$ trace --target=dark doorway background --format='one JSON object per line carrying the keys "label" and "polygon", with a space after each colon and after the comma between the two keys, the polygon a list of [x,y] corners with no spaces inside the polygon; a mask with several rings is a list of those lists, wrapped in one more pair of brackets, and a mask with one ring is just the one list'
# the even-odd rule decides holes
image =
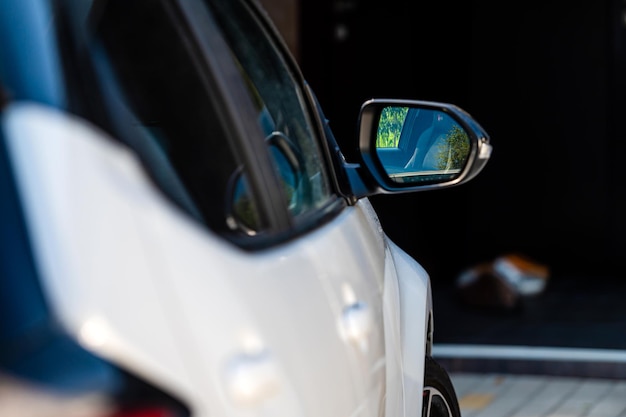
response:
{"label": "dark doorway background", "polygon": [[[564,295],[548,296],[552,310],[579,308],[574,328],[578,328],[586,307],[596,309],[593,320],[607,322],[596,310],[604,304],[614,323],[626,326],[626,310],[618,284],[626,278],[626,163],[626,1],[618,0],[495,2],[483,0],[425,1],[301,0],[300,61],[305,76],[315,90],[347,159],[356,161],[356,124],[361,103],[372,97],[403,98],[452,102],[470,112],[489,132],[495,149],[490,163],[475,180],[458,188],[417,194],[371,198],[388,235],[430,271],[435,292],[444,294],[447,313],[439,315],[458,322],[458,314],[468,314],[449,303],[454,278],[464,268],[509,252],[519,252],[549,266],[551,274],[548,290],[578,295],[599,292],[592,303]],[[561,317],[553,325],[564,325],[565,315],[550,315],[550,309],[533,301],[534,310],[527,313],[533,323],[549,321],[547,317]],[[445,323],[442,342],[464,340],[451,324]],[[473,341],[499,343],[493,334]],[[596,338],[597,345],[615,345],[615,341],[606,343]],[[552,344],[578,343],[562,339]]]}
{"label": "dark doorway background", "polygon": [[626,226],[624,171],[625,142],[624,131],[625,64],[623,11],[611,2],[547,2],[537,0],[511,5],[482,1],[314,1],[302,2],[302,30],[301,63],[306,77],[314,87],[347,158],[356,159],[356,122],[361,102],[373,97],[396,97],[454,102],[469,111],[490,132],[495,154],[483,173],[470,184],[451,190],[372,199],[390,235],[444,279],[450,279],[461,267],[510,251],[521,251],[553,266],[556,271],[608,275],[621,274]]}

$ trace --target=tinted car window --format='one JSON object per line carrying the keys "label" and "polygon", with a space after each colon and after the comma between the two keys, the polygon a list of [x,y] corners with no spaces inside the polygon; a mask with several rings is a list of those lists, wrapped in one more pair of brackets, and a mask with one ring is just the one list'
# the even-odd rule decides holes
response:
{"label": "tinted car window", "polygon": [[207,0],[208,4],[213,11],[226,37],[257,107],[259,123],[266,137],[267,143],[271,150],[276,169],[283,183],[290,212],[295,215],[306,214],[326,204],[330,196],[330,187],[321,152],[314,128],[308,114],[305,96],[282,56],[274,45],[270,42],[271,38],[256,21],[252,10],[243,2],[223,0]]}
{"label": "tinted car window", "polygon": [[[105,51],[105,57],[98,64],[101,78],[107,78],[107,70],[112,81],[107,86],[119,88],[120,101],[109,105],[126,109],[124,138],[138,153],[158,185],[186,211],[217,232],[230,232],[227,209],[234,175],[241,179],[245,172],[243,161],[237,157],[236,149],[229,139],[228,128],[220,117],[218,92],[208,81],[198,58],[199,53],[190,34],[182,29],[180,18],[166,2],[152,1],[94,2],[89,19],[94,35]],[[254,199],[247,195],[246,214],[249,223],[260,229],[264,227]]]}
{"label": "tinted car window", "polygon": [[[194,217],[220,233],[256,235],[271,227],[250,187],[250,181],[257,173],[249,170],[237,144],[230,140],[233,127],[223,116],[220,98],[227,90],[209,80],[201,46],[173,1],[95,1],[82,17],[104,53],[96,64],[100,78],[108,79],[108,86],[118,90],[117,99],[108,105],[119,114],[121,108],[126,126],[125,140],[137,151],[154,180],[173,201]],[[315,129],[309,117],[304,93],[282,56],[247,5],[238,2],[212,1],[205,4],[213,13],[228,43],[235,70],[230,76],[239,77],[255,110],[255,116],[261,135],[245,139],[263,141],[282,192],[284,209],[296,219],[313,214],[334,199]],[[200,26],[215,25],[213,21],[202,21]]]}

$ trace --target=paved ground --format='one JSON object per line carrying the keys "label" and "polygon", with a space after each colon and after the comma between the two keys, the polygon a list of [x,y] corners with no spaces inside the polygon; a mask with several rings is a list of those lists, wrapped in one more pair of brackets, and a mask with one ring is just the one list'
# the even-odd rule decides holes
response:
{"label": "paved ground", "polygon": [[463,417],[626,417],[626,352],[619,350],[480,345],[434,345],[433,355],[449,373],[458,396]]}
{"label": "paved ground", "polygon": [[598,379],[534,375],[482,374],[452,373],[451,377],[460,402],[462,417],[626,417],[626,381],[611,379]]}
{"label": "paved ground", "polygon": [[434,282],[433,299],[435,311],[434,356],[450,374],[459,398],[463,417],[626,417],[626,301],[626,279],[612,280],[556,276],[550,282],[545,292],[535,297],[526,299],[514,310],[472,308],[460,302],[456,288],[449,283]]}

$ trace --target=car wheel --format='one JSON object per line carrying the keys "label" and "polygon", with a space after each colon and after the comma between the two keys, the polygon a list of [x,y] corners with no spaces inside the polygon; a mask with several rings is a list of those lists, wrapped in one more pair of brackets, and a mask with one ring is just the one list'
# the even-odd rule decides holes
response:
{"label": "car wheel", "polygon": [[425,362],[425,373],[422,412],[422,417],[460,417],[461,415],[457,397],[453,386],[448,374],[443,367],[431,357],[427,356]]}

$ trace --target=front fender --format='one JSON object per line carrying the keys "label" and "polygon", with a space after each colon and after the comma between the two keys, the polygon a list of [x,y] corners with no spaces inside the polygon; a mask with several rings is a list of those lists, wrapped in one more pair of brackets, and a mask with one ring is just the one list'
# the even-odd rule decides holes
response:
{"label": "front fender", "polygon": [[385,281],[383,298],[384,303],[385,338],[387,365],[387,399],[385,415],[389,417],[420,415],[424,377],[425,356],[432,351],[432,300],[429,276],[421,265],[393,242],[388,240],[386,255]]}

